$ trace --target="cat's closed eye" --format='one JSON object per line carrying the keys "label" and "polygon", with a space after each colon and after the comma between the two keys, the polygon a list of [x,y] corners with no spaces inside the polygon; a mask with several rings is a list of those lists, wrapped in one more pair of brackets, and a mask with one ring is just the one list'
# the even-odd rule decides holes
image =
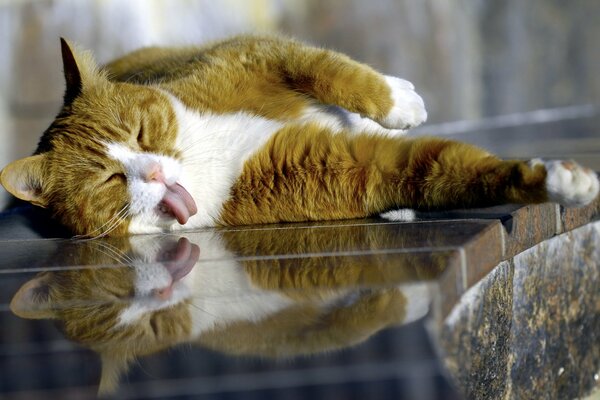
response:
{"label": "cat's closed eye", "polygon": [[137,140],[138,144],[142,145],[144,142],[145,137],[145,133],[143,124],[140,124],[140,126],[137,135]]}
{"label": "cat's closed eye", "polygon": [[125,181],[126,179],[126,177],[124,173],[119,172],[111,174],[104,182],[105,186],[107,184],[120,183]]}

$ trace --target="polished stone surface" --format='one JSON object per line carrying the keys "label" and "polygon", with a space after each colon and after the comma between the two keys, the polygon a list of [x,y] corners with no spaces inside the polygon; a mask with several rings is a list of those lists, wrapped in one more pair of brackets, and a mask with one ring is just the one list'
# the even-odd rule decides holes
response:
{"label": "polished stone surface", "polygon": [[[63,398],[71,396],[93,397],[101,380],[100,359],[95,353],[106,354],[107,347],[120,353],[139,356],[139,360],[123,366],[117,398],[168,398],[182,395],[194,398],[281,397],[284,393],[322,398],[332,395],[355,398],[459,398],[434,353],[422,319],[429,311],[431,285],[444,270],[460,260],[459,251],[470,238],[486,230],[491,222],[477,220],[460,227],[455,220],[425,224],[403,224],[374,220],[317,224],[303,224],[207,230],[176,235],[153,235],[119,239],[1,241],[0,247],[10,260],[0,270],[5,289],[0,300],[3,306],[0,361],[2,390],[8,397],[34,398],[48,393]],[[105,333],[119,331],[119,327],[100,328],[102,334],[93,334],[115,309],[152,298],[147,307],[160,307],[179,295],[186,298],[207,327],[194,334],[156,336],[152,343],[141,337],[131,340]],[[143,271],[167,271],[173,283],[174,294],[162,296],[160,283],[147,294],[138,288]],[[176,328],[181,307],[167,308],[160,312]],[[27,297],[27,284],[45,282]]]}

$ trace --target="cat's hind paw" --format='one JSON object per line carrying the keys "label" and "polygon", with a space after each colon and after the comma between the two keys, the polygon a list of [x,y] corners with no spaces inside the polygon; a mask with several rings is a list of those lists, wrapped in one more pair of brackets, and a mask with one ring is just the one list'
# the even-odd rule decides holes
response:
{"label": "cat's hind paw", "polygon": [[572,161],[550,161],[532,160],[532,165],[543,163],[547,171],[546,182],[546,187],[549,200],[570,207],[579,207],[584,206],[590,203],[598,196],[600,188],[599,180],[597,175],[593,170],[583,167]]}
{"label": "cat's hind paw", "polygon": [[386,75],[385,79],[391,90],[391,96],[394,103],[392,108],[384,118],[377,120],[380,125],[386,128],[393,129],[409,129],[417,126],[426,121],[427,115],[423,99],[415,92],[413,84],[408,81],[398,78]]}
{"label": "cat's hind paw", "polygon": [[416,211],[412,209],[397,209],[391,210],[380,214],[381,218],[391,221],[402,222],[411,222],[417,219]]}

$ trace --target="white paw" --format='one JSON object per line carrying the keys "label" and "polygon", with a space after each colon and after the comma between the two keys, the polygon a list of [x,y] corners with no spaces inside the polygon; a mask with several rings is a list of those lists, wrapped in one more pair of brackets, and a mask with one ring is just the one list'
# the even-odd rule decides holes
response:
{"label": "white paw", "polygon": [[386,76],[385,78],[391,90],[391,94],[394,104],[387,116],[377,122],[386,128],[395,129],[408,129],[417,126],[426,121],[427,115],[423,99],[414,91],[414,86],[410,82],[396,77]]}
{"label": "white paw", "polygon": [[391,221],[404,222],[411,222],[416,220],[416,214],[415,210],[411,209],[398,209],[394,210],[388,211],[379,215],[380,217]]}
{"label": "white paw", "polygon": [[[543,163],[547,171],[546,184],[549,200],[565,206],[574,207],[578,207],[586,205],[593,201],[598,195],[600,186],[597,174],[589,168],[585,168],[572,161],[548,161]],[[533,165],[540,163],[540,160],[532,160]]]}

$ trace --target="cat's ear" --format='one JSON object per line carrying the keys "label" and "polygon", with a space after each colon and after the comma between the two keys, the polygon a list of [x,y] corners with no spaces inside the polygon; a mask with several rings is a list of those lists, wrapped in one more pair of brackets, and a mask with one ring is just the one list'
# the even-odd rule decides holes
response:
{"label": "cat's ear", "polygon": [[108,352],[100,354],[102,367],[101,376],[98,391],[99,396],[109,395],[115,392],[118,386],[120,378],[129,368],[130,362],[123,354],[114,354]]}
{"label": "cat's ear", "polygon": [[14,296],[10,304],[10,308],[13,313],[21,318],[32,319],[51,319],[56,317],[52,307],[52,303],[49,294],[49,286],[47,276],[42,275],[34,278],[23,285]]}
{"label": "cat's ear", "polygon": [[81,93],[82,87],[82,80],[80,71],[72,49],[68,42],[64,38],[60,37],[61,46],[61,50],[63,65],[63,70],[66,84],[66,88],[64,96],[64,102],[69,103]]}
{"label": "cat's ear", "polygon": [[93,81],[103,77],[98,72],[98,67],[90,52],[79,50],[65,39],[60,37],[61,45],[61,51],[63,64],[63,68],[66,85],[64,100],[65,104],[71,103],[76,97],[80,95],[85,86]]}
{"label": "cat's ear", "polygon": [[44,155],[35,155],[14,161],[5,167],[0,173],[0,182],[4,188],[14,196],[38,206],[46,207],[47,202],[43,195],[44,167],[43,169]]}

